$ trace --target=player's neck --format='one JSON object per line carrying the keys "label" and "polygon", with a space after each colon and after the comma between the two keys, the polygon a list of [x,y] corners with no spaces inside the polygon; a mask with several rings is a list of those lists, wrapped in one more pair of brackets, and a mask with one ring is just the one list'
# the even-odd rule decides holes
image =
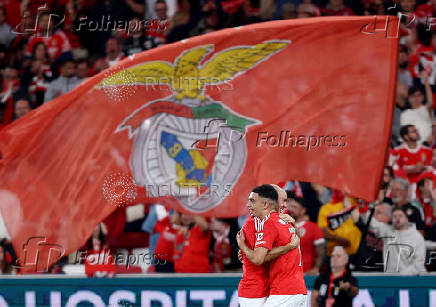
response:
{"label": "player's neck", "polygon": [[408,141],[407,144],[408,147],[412,149],[415,149],[417,146],[417,142],[415,141]]}
{"label": "player's neck", "polygon": [[267,210],[263,212],[262,213],[258,218],[262,220],[272,212],[274,211],[272,210]]}

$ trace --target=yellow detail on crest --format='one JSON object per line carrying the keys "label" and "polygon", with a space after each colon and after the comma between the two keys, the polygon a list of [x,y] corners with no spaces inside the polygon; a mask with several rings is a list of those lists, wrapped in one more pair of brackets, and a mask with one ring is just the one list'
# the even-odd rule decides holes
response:
{"label": "yellow detail on crest", "polygon": [[[192,170],[185,171],[182,166],[178,163],[176,165],[176,171],[177,177],[176,184],[182,187],[196,187],[200,185],[201,183],[196,180],[192,179],[188,179],[186,178],[186,174]],[[192,150],[188,150],[190,155],[193,160],[194,164],[194,168],[199,169],[206,169],[209,163],[205,157],[197,150],[195,149],[190,149]]]}
{"label": "yellow detail on crest", "polygon": [[258,44],[251,46],[238,46],[226,49],[217,53],[203,65],[199,64],[215,49],[213,45],[203,45],[183,52],[176,60],[174,64],[162,61],[154,61],[136,65],[114,74],[108,79],[104,79],[95,87],[99,88],[110,86],[125,85],[125,80],[120,76],[127,71],[135,76],[136,82],[146,85],[169,85],[175,93],[175,99],[180,100],[185,98],[198,99],[202,101],[206,99],[202,94],[206,85],[219,85],[234,78],[240,73],[252,68],[275,53],[286,47],[291,42],[283,41],[277,42],[267,42]]}

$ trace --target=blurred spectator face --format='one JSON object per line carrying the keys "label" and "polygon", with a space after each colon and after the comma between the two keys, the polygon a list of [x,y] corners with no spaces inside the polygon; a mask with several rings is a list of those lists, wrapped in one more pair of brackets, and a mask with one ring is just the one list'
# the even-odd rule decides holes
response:
{"label": "blurred spectator face", "polygon": [[374,213],[374,217],[377,221],[388,224],[390,222],[392,213],[391,206],[388,204],[380,204],[375,207]]}
{"label": "blurred spectator face", "polygon": [[297,220],[306,214],[306,210],[300,203],[293,199],[292,198],[289,202],[288,209],[291,216],[296,220]]}
{"label": "blurred spectator face", "polygon": [[0,8],[0,25],[2,25],[6,20],[6,13],[5,8],[1,7]]}
{"label": "blurred spectator face", "polygon": [[181,216],[181,222],[183,226],[189,226],[193,221],[193,217],[189,215],[183,214]]}
{"label": "blurred spectator face", "polygon": [[51,33],[52,29],[52,22],[50,22],[50,15],[48,14],[41,14],[38,19],[38,23],[40,30],[43,34],[49,35]]}
{"label": "blurred spectator face", "polygon": [[5,81],[9,82],[18,81],[19,79],[18,74],[18,70],[13,68],[7,68],[4,73],[4,77]]}
{"label": "blurred spectator face", "polygon": [[383,183],[386,184],[387,184],[393,179],[389,170],[386,166],[384,169],[383,176]]}
{"label": "blurred spectator face", "polygon": [[342,247],[336,246],[333,250],[332,254],[331,255],[330,264],[332,269],[340,270],[346,267],[348,261],[348,257],[345,251]]}
{"label": "blurred spectator face", "polygon": [[432,152],[432,164],[433,168],[436,168],[436,148],[434,148]]}
{"label": "blurred spectator face", "polygon": [[155,6],[155,11],[158,19],[161,20],[166,20],[167,18],[167,7],[166,3],[161,3],[157,2]]}
{"label": "blurred spectator face", "polygon": [[206,19],[205,17],[206,26],[210,28],[213,28],[217,26],[219,22],[217,11],[212,11],[208,13]]}
{"label": "blurred spectator face", "polygon": [[396,210],[393,212],[392,219],[392,224],[394,228],[394,229],[399,230],[407,229],[408,223],[408,218],[406,214],[401,210]]}
{"label": "blurred spectator face", "polygon": [[5,260],[4,249],[2,245],[0,245],[0,263],[1,263]]}
{"label": "blurred spectator face", "polygon": [[411,105],[412,109],[418,108],[423,105],[424,99],[424,93],[420,90],[416,90],[416,91],[410,94],[408,98],[409,101]]}
{"label": "blurred spectator face", "polygon": [[419,185],[418,183],[418,188],[425,202],[426,201],[430,201],[432,197],[433,184],[433,180],[430,178],[426,178],[422,180],[424,180],[424,184],[423,185]]}
{"label": "blurred spectator face", "polygon": [[25,115],[31,110],[29,102],[27,100],[21,99],[23,100],[19,100],[15,103],[14,112],[16,118],[20,118]]}
{"label": "blurred spectator face", "polygon": [[392,200],[395,204],[399,204],[406,203],[408,198],[408,193],[407,189],[404,189],[401,183],[396,181],[394,181],[394,183],[392,185]]}
{"label": "blurred spectator face", "polygon": [[313,17],[314,15],[314,7],[312,4],[304,3],[303,3],[298,6],[298,13],[297,18],[304,18]]}
{"label": "blurred spectator face", "polygon": [[73,62],[67,62],[63,64],[61,70],[61,74],[63,77],[70,78],[74,76],[75,74],[75,63]]}
{"label": "blurred spectator face", "polygon": [[117,40],[113,38],[110,38],[106,43],[106,54],[108,58],[112,60],[116,58],[119,54],[121,50],[120,47],[120,46]]}
{"label": "blurred spectator face", "polygon": [[141,21],[140,22],[139,18],[132,18],[129,23],[129,32],[132,33],[142,33],[143,29],[143,27]]}
{"label": "blurred spectator face", "polygon": [[173,211],[170,217],[170,221],[172,224],[179,225],[181,224],[181,214],[177,211]]}
{"label": "blurred spectator face", "polygon": [[294,4],[290,3],[285,3],[284,5],[283,3],[281,10],[282,18],[285,19],[293,19],[297,17],[296,12],[296,7]]}
{"label": "blurred spectator face", "polygon": [[331,5],[333,9],[338,8],[340,8],[343,4],[343,0],[330,0],[330,5]]}
{"label": "blurred spectator face", "polygon": [[400,5],[403,10],[407,12],[413,12],[416,2],[415,0],[400,0]]}
{"label": "blurred spectator face", "polygon": [[99,238],[100,232],[100,224],[97,224],[93,230],[92,235],[93,238]]}
{"label": "blurred spectator face", "polygon": [[396,96],[397,94],[396,104],[401,108],[405,108],[406,106],[407,101],[408,97],[408,86],[403,83],[399,82],[397,83]]}
{"label": "blurred spectator face", "polygon": [[44,61],[46,60],[47,50],[47,49],[44,43],[38,43],[34,48],[34,58],[35,60]]}
{"label": "blurred spectator face", "polygon": [[223,234],[225,231],[227,227],[227,223],[224,222],[214,218],[211,221],[210,227],[212,231],[216,232],[220,234]]}
{"label": "blurred spectator face", "polygon": [[406,69],[408,67],[409,61],[409,56],[405,49],[400,49],[399,56],[398,61],[399,59],[399,67],[402,69]]}
{"label": "blurred spectator face", "polygon": [[76,70],[76,75],[79,79],[83,79],[88,77],[88,66],[87,62],[81,62],[77,65]]}
{"label": "blurred spectator face", "polygon": [[29,10],[24,10],[23,13],[22,17],[21,24],[22,31],[27,31],[28,33],[32,33],[34,28],[35,22],[34,17]]}
{"label": "blurred spectator face", "polygon": [[415,142],[419,140],[420,138],[419,132],[418,131],[415,126],[410,126],[408,129],[408,134],[404,136],[405,140],[406,141],[410,141]]}

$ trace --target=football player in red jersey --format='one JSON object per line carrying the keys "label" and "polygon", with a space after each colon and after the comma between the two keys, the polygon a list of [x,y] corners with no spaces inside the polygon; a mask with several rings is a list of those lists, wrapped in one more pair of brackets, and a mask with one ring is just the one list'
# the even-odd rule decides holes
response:
{"label": "football player in red jersey", "polygon": [[[243,276],[239,284],[238,291],[239,303],[241,307],[263,306],[269,294],[269,285],[268,268],[264,265],[256,265],[247,259],[247,257],[242,252],[241,256],[243,264]],[[242,230],[246,239],[245,243],[253,249],[256,238],[256,227],[255,218],[250,211],[250,214],[245,223]],[[288,244],[276,247],[270,251],[268,253],[265,258],[265,262],[270,261],[287,252],[298,247],[299,245],[299,238],[295,235]],[[290,221],[294,221],[289,215],[283,215],[283,219]],[[286,198],[282,200],[285,202]]]}
{"label": "football player in red jersey", "polygon": [[[256,241],[254,245],[254,249],[249,247],[245,242],[244,232],[239,232],[237,236],[238,245],[247,258],[255,265],[262,265],[267,257],[267,253],[275,247],[287,244],[293,237],[297,237],[295,228],[279,217],[278,211],[278,192],[270,185],[262,185],[254,189],[250,195],[247,206],[251,214],[255,216],[254,221],[256,229]],[[271,307],[274,306],[280,307],[287,306],[301,307],[306,306],[307,296],[307,290],[304,281],[301,254],[300,249],[294,249],[270,261],[269,272],[269,279],[270,289],[268,298],[263,306]],[[265,280],[259,280],[259,282],[265,282]]]}

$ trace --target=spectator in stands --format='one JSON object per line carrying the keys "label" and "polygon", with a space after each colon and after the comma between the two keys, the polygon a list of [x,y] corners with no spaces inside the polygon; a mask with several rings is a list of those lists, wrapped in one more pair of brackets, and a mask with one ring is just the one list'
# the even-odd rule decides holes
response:
{"label": "spectator in stands", "polygon": [[315,17],[320,16],[320,12],[318,8],[314,5],[309,3],[301,3],[298,7],[297,11],[298,13],[297,18],[304,18]]}
{"label": "spectator in stands", "polygon": [[65,34],[61,29],[54,29],[54,22],[51,18],[50,12],[47,11],[39,14],[38,19],[38,26],[39,32],[31,36],[28,43],[27,48],[27,55],[30,56],[31,55],[35,45],[40,42],[43,42],[47,47],[51,63],[58,61],[62,62],[68,59],[72,59],[72,50],[71,45],[68,38]]}
{"label": "spectator in stands", "polygon": [[430,148],[422,144],[418,143],[420,136],[415,126],[411,125],[401,126],[400,133],[401,137],[405,142],[391,151],[390,162],[389,162],[393,169],[396,177],[406,177],[410,183],[416,183],[420,175],[430,166],[431,166],[432,152]]}
{"label": "spectator in stands", "polygon": [[162,231],[169,222],[168,213],[164,205],[158,204],[151,204],[149,210],[148,214],[141,227],[142,230],[149,233],[149,251],[150,255],[155,255],[155,249]]}
{"label": "spectator in stands", "polygon": [[357,279],[352,276],[351,271],[348,266],[349,257],[345,250],[342,246],[335,246],[330,259],[330,272],[321,274],[315,281],[311,296],[311,307],[353,307],[353,299],[359,292]]}
{"label": "spectator in stands", "polygon": [[[409,70],[409,53],[407,46],[403,45],[400,45],[399,54],[399,59],[398,78],[398,82],[404,84],[409,87],[413,85],[413,78]],[[406,97],[407,99],[407,95],[406,93]]]}
{"label": "spectator in stands", "polygon": [[98,73],[103,70],[116,64],[125,57],[121,50],[121,48],[120,43],[118,39],[114,37],[112,37],[107,40],[106,45],[106,57],[102,59],[97,60],[94,67],[95,72]]}
{"label": "spectator in stands", "polygon": [[205,218],[198,216],[193,216],[182,214],[181,220],[183,227],[179,232],[176,241],[174,256],[174,265],[176,273],[210,273],[209,253],[209,249],[211,237],[211,233],[209,229],[209,224]]}
{"label": "spectator in stands", "polygon": [[133,18],[129,23],[129,30],[127,34],[123,44],[123,51],[126,55],[130,55],[141,52],[146,49],[145,46],[145,40],[144,29],[142,24],[138,18]]}
{"label": "spectator in stands", "polygon": [[354,15],[354,12],[349,8],[343,5],[343,0],[330,0],[328,5],[320,10],[322,16],[343,16]]}
{"label": "spectator in stands", "polygon": [[15,271],[10,263],[7,261],[5,251],[2,245],[0,245],[0,273],[1,275],[10,274],[15,274]]}
{"label": "spectator in stands", "polygon": [[14,109],[14,113],[15,119],[16,119],[20,118],[25,115],[29,112],[31,111],[30,102],[26,99],[23,98],[18,100],[15,103]]}
{"label": "spectator in stands", "polygon": [[393,181],[392,186],[392,201],[396,208],[402,208],[408,217],[408,221],[416,224],[416,228],[423,234],[424,226],[423,219],[419,210],[419,209],[409,203],[409,199],[408,195],[409,191],[409,183],[404,179],[398,178]]}
{"label": "spectator in stands", "polygon": [[177,0],[145,0],[146,6],[146,19],[148,20],[157,19],[161,19],[162,14],[165,14],[166,18],[171,19],[174,14],[177,10],[178,2]]}
{"label": "spectator in stands", "polygon": [[291,3],[286,3],[282,5],[281,11],[281,15],[280,19],[286,20],[287,19],[295,19],[297,16],[297,9],[295,4]]}
{"label": "spectator in stands", "polygon": [[400,132],[401,126],[400,121],[401,113],[407,108],[408,88],[406,84],[398,82],[396,92],[396,102],[395,106],[393,119],[392,124],[392,136],[391,147],[395,147],[401,144],[400,136]]}
{"label": "spectator in stands", "polygon": [[82,60],[78,60],[76,64],[76,75],[77,79],[81,82],[85,80],[89,77],[89,68],[88,61],[85,59],[80,59]]}
{"label": "spectator in stands", "polygon": [[415,225],[409,223],[408,215],[405,208],[395,207],[392,213],[392,226],[373,218],[370,223],[370,228],[378,237],[383,239],[384,243],[383,253],[385,261],[384,264],[384,271],[388,273],[397,273],[413,275],[426,272],[424,265],[426,252],[424,239],[421,234],[417,231]]}
{"label": "spectator in stands", "polygon": [[420,213],[424,216],[424,224],[426,232],[431,228],[433,224],[436,220],[436,201],[433,197],[433,190],[434,190],[432,174],[431,173],[419,180],[417,184],[417,194],[416,192],[417,197],[410,203],[414,206],[419,209]]}
{"label": "spectator in stands", "polygon": [[[365,237],[363,237],[357,261],[356,262],[356,271],[383,271],[383,240],[377,236],[373,230],[367,229],[367,225],[363,219],[360,217],[356,224],[363,234],[366,230],[367,232]],[[374,208],[374,213],[373,218],[382,223],[389,225],[392,218],[392,202],[388,197],[385,200]]]}
{"label": "spectator in stands", "polygon": [[324,233],[324,236],[327,242],[327,247],[326,252],[327,256],[330,256],[334,247],[339,245],[345,247],[347,251],[350,255],[354,255],[357,253],[361,238],[361,233],[351,218],[353,211],[356,211],[356,202],[353,198],[346,196],[340,191],[335,191],[330,202],[322,206],[319,212],[318,219],[318,225]]}
{"label": "spectator in stands", "polygon": [[75,62],[72,60],[66,60],[61,67],[61,73],[59,77],[48,85],[47,90],[44,97],[44,103],[52,100],[68,92],[76,87],[80,82],[75,75]]}
{"label": "spectator in stands", "polygon": [[391,198],[391,190],[392,182],[394,178],[393,168],[389,166],[385,166],[383,172],[383,176],[381,186],[377,200],[379,203],[383,202],[385,198]]}
{"label": "spectator in stands", "polygon": [[[422,88],[413,86],[409,89],[409,101],[411,108],[407,110],[403,111],[400,117],[400,123],[402,126],[407,125],[414,125],[417,129],[421,138],[419,142],[431,142],[431,135],[432,131],[431,126],[432,125],[430,116],[431,112],[431,108],[433,105],[433,96],[432,92],[431,87],[428,81],[428,77],[427,72],[423,71],[421,79],[425,86],[425,96]],[[424,98],[427,102],[427,105],[424,105]]]}
{"label": "spectator in stands", "polygon": [[27,90],[31,96],[32,101],[36,102],[36,106],[41,106],[44,102],[44,98],[48,85],[52,79],[53,75],[51,70],[47,48],[43,42],[35,43],[32,53],[32,59],[29,66],[25,67],[24,72],[22,78],[22,82],[21,86],[27,89]]}
{"label": "spectator in stands", "polygon": [[306,220],[307,216],[306,217],[307,210],[304,198],[294,197],[287,202],[288,212],[295,220],[300,236],[300,245],[303,262],[303,269],[304,273],[312,275],[317,275],[322,264],[325,253],[325,248],[326,246],[323,232],[316,223]]}
{"label": "spectator in stands", "polygon": [[159,260],[161,260],[158,265],[155,265],[155,272],[162,273],[174,273],[174,251],[176,240],[176,238],[181,226],[181,214],[178,212],[173,210],[170,214],[168,222],[165,226],[160,235],[157,244],[155,248],[155,253],[154,257]]}
{"label": "spectator in stands", "polygon": [[212,239],[213,243],[212,256],[213,272],[224,272],[227,265],[231,264],[232,258],[232,248],[237,248],[237,246],[232,247],[230,237],[231,226],[226,219],[221,219],[213,218],[210,224],[210,228],[212,232]]}
{"label": "spectator in stands", "polygon": [[5,47],[9,47],[11,43],[14,39],[16,35],[13,32],[9,24],[7,23],[6,18],[7,12],[6,14],[6,9],[2,6],[0,6],[0,44],[7,46]]}

